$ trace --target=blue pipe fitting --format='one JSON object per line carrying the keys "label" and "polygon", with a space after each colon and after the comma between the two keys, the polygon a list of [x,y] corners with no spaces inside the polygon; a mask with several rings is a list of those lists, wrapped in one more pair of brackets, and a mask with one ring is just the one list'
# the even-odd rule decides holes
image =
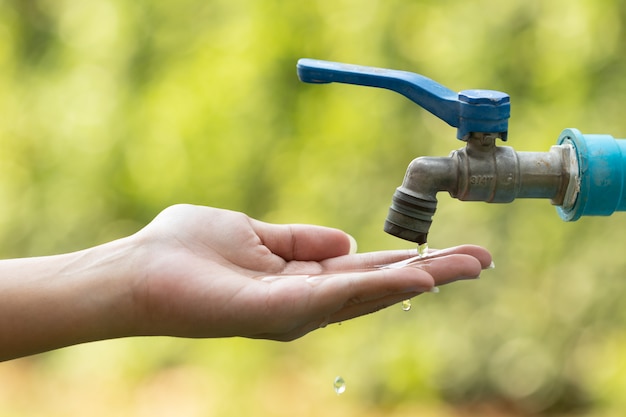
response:
{"label": "blue pipe fitting", "polygon": [[565,129],[560,135],[557,142],[560,145],[570,145],[575,149],[576,161],[578,168],[575,180],[570,182],[569,187],[576,187],[572,190],[576,195],[573,204],[556,207],[559,214],[564,221],[574,221],[583,216],[608,216],[617,211],[626,211],[626,196],[624,192],[626,181],[626,139],[616,139],[609,135],[591,134],[584,135],[576,129]]}

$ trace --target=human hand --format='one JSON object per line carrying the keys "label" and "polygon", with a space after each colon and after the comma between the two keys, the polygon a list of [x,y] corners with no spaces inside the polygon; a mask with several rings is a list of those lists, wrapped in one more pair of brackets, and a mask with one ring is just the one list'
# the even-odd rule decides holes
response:
{"label": "human hand", "polygon": [[477,277],[491,262],[491,255],[481,247],[467,245],[431,253],[425,259],[401,268],[388,269],[379,266],[416,256],[416,250],[350,254],[351,241],[347,234],[335,229],[304,225],[274,225],[252,219],[241,213],[201,206],[177,205],[165,210],[143,229],[129,238],[137,253],[135,257],[136,273],[133,279],[134,335],[167,335],[185,337],[215,337],[238,336],[279,340],[292,340],[329,323],[343,321],[375,311],[458,279]]}
{"label": "human hand", "polygon": [[166,335],[186,337],[215,337],[238,336],[279,340],[292,340],[326,324],[346,320],[375,311],[457,279],[475,277],[492,262],[489,253],[478,246],[463,246],[430,253],[425,259],[405,261],[416,254],[415,250],[350,254],[351,240],[343,231],[318,226],[269,224],[252,219],[241,213],[206,207],[179,205],[166,209],[148,225],[134,235],[77,252],[41,257],[0,260],[0,361],[92,341],[140,335]]}

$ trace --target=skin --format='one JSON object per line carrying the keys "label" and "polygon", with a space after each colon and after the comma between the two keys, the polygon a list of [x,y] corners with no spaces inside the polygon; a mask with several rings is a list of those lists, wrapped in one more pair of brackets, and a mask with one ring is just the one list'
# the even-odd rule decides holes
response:
{"label": "skin", "polygon": [[468,245],[433,252],[423,259],[400,268],[379,268],[417,255],[415,251],[389,251],[358,254],[350,254],[353,240],[341,230],[309,225],[275,225],[252,219],[241,213],[202,206],[178,205],[166,209],[142,230],[133,235],[82,251],[54,256],[0,261],[0,360],[6,360],[85,342],[115,338],[146,335],[206,338],[238,336],[286,341],[298,338],[329,323],[343,321],[373,312],[459,279],[475,278],[491,264],[491,256],[484,248]]}

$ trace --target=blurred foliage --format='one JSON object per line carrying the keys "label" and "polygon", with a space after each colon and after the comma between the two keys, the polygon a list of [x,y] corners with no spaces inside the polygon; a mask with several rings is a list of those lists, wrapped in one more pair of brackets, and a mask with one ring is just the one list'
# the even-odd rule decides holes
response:
{"label": "blurred foliage", "polygon": [[[356,236],[362,251],[407,247],[381,231],[390,198],[411,159],[421,155],[445,155],[460,146],[454,130],[402,97],[386,91],[340,85],[314,86],[300,83],[294,71],[297,58],[309,57],[406,70],[424,74],[455,90],[485,88],[506,91],[513,97],[509,144],[518,150],[547,151],[565,127],[626,138],[626,4],[618,0],[475,0],[315,0],[307,2],[232,0],[127,1],[121,0],[0,0],[0,256],[7,257],[41,255],[74,250],[133,233],[169,204],[184,202],[226,207],[272,222],[307,222],[339,227]],[[289,344],[242,340],[129,339],[84,345],[0,365],[0,416],[218,415],[289,416],[420,416],[623,415],[626,409],[626,311],[620,302],[626,292],[625,214],[563,223],[547,201],[519,201],[505,205],[459,202],[442,194],[431,233],[431,246],[440,247],[472,242],[492,249],[497,268],[475,283],[458,283],[417,299],[409,314],[398,308],[322,330]],[[339,373],[347,381],[347,393],[337,397],[331,383]]]}

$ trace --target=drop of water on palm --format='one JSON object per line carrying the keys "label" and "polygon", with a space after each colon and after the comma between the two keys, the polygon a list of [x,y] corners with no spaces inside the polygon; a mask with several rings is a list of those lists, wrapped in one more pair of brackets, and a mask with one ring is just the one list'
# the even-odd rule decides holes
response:
{"label": "drop of water on palm", "polygon": [[405,311],[409,311],[411,308],[411,300],[409,299],[402,301],[402,310]]}
{"label": "drop of water on palm", "polygon": [[334,390],[337,395],[339,395],[345,392],[346,388],[346,384],[344,380],[341,376],[337,376],[334,381],[333,386]]}

